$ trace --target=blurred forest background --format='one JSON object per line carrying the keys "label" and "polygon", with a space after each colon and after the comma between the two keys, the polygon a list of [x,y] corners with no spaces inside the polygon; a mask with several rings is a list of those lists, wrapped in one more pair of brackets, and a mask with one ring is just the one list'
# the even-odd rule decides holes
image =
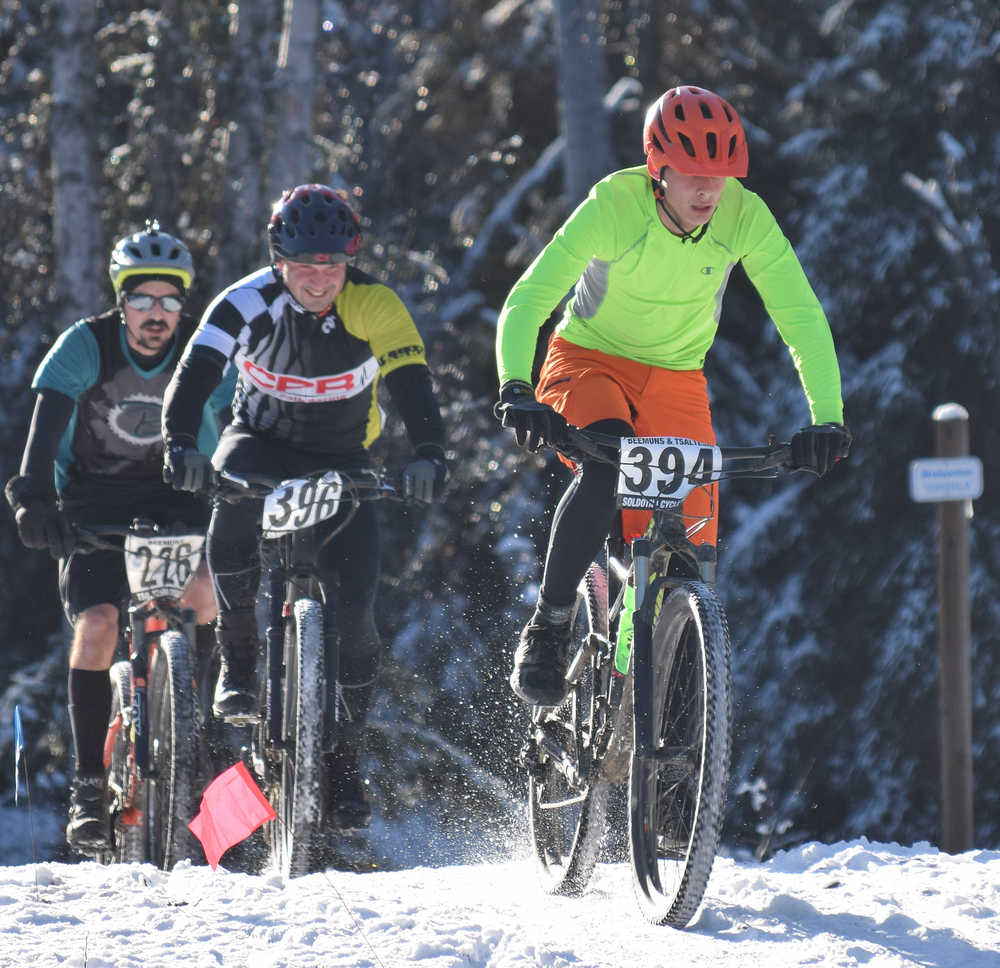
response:
{"label": "blurred forest background", "polygon": [[[720,588],[734,636],[737,722],[726,844],[761,854],[810,839],[938,840],[936,512],[907,498],[907,462],[933,454],[932,408],[952,400],[970,411],[971,452],[984,460],[986,488],[972,521],[972,618],[976,845],[1000,847],[1000,444],[997,304],[1000,284],[1000,11],[995,0],[576,0],[344,0],[165,0],[154,9],[121,0],[0,0],[0,473],[16,474],[33,401],[30,376],[54,338],[76,319],[111,305],[106,259],[115,240],[154,216],[191,246],[198,272],[191,307],[196,314],[221,287],[266,261],[263,230],[272,200],[287,186],[313,180],[346,187],[364,218],[362,266],[400,291],[423,333],[448,420],[453,473],[445,503],[426,514],[388,510],[380,627],[390,646],[371,757],[382,865],[447,860],[471,838],[500,844],[520,823],[523,788],[515,763],[527,717],[505,684],[514,640],[532,605],[553,500],[566,480],[554,461],[520,454],[493,421],[495,320],[507,290],[592,183],[612,169],[640,163],[643,109],[675,83],[705,85],[730,100],[746,120],[751,158],[747,187],[762,194],[785,228],[827,310],[840,356],[853,454],[826,479],[733,484],[722,494]],[[11,764],[11,705],[22,703],[36,803],[64,804],[69,733],[64,711],[66,636],[49,556],[21,548],[9,514],[0,523],[0,609],[6,632],[0,659],[0,751]],[[790,358],[751,287],[736,271],[707,368],[719,440],[736,445],[786,437],[809,419]],[[406,454],[398,420],[380,445],[387,461]],[[12,774],[4,769],[0,789],[9,798]]]}

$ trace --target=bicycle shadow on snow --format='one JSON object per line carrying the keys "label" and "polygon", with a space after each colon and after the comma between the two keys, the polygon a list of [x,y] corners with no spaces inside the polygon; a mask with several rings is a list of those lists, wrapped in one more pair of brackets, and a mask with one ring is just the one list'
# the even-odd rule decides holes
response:
{"label": "bicycle shadow on snow", "polygon": [[708,936],[723,936],[734,943],[772,941],[775,945],[824,936],[863,946],[852,952],[859,962],[877,959],[889,954],[908,959],[922,968],[954,968],[957,964],[967,968],[996,968],[997,952],[980,948],[946,928],[929,929],[904,914],[894,913],[882,921],[860,913],[825,914],[806,901],[780,893],[761,909],[729,904],[715,905],[708,899],[696,921],[685,931]]}

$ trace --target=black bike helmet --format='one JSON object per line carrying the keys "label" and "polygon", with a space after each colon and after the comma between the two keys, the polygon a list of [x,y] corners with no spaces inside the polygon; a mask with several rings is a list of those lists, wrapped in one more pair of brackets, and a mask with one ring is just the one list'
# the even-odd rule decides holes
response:
{"label": "black bike helmet", "polygon": [[179,281],[184,293],[190,288],[195,275],[192,257],[184,242],[169,233],[161,231],[157,219],[149,219],[144,231],[135,233],[119,240],[111,253],[109,273],[116,296],[120,293],[123,284],[129,277],[146,275],[176,277]]}
{"label": "black bike helmet", "polygon": [[275,205],[267,227],[267,232],[272,261],[286,260],[309,263],[345,262],[356,254],[362,242],[359,218],[349,206],[346,193],[318,184],[305,184],[286,191]]}

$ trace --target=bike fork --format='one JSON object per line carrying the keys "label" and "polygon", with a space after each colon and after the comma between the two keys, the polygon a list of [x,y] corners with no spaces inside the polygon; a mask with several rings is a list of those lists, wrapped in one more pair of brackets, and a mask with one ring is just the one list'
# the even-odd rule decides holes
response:
{"label": "bike fork", "polygon": [[634,755],[641,757],[655,756],[653,722],[652,616],[654,604],[646,599],[649,589],[649,573],[650,541],[645,537],[634,539],[631,544],[635,590],[635,610],[633,618],[633,662]]}
{"label": "bike fork", "polygon": [[270,599],[269,622],[265,637],[266,649],[266,666],[265,717],[267,740],[271,745],[279,745],[283,742],[282,719],[283,715],[281,682],[284,659],[283,653],[285,620],[284,616],[285,598],[284,574],[278,569],[273,569],[270,576]]}
{"label": "bike fork", "polygon": [[132,733],[136,768],[139,778],[145,780],[149,775],[149,748],[147,690],[149,668],[147,635],[145,618],[133,614],[130,618],[131,631],[130,640],[130,659],[132,683]]}

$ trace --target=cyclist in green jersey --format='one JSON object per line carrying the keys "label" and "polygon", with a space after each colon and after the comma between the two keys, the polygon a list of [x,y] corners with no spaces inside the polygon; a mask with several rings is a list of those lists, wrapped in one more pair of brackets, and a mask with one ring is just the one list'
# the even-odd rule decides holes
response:
{"label": "cyclist in green jersey", "polygon": [[[793,250],[764,201],[736,180],[747,174],[748,154],[743,124],[733,107],[713,92],[691,86],[669,89],[647,112],[644,128],[645,165],[614,172],[596,184],[510,291],[498,319],[497,356],[500,396],[495,412],[520,445],[534,451],[544,443],[557,442],[565,422],[616,435],[676,435],[715,443],[703,363],[718,329],[724,291],[733,267],[740,262],[790,351],[806,397],[812,422],[793,436],[795,465],[821,476],[849,451],[851,435],[844,425],[839,368],[829,324]],[[585,460],[556,509],[537,605],[516,649],[511,687],[522,700],[552,706],[563,700],[571,615],[578,583],[615,521],[614,467]],[[714,578],[718,494],[699,489],[685,502],[684,514],[709,520],[694,538],[707,577]],[[570,288],[573,292],[551,341],[536,387],[530,382],[534,352],[540,326]],[[649,512],[629,511],[621,517],[625,540],[643,533]]]}

